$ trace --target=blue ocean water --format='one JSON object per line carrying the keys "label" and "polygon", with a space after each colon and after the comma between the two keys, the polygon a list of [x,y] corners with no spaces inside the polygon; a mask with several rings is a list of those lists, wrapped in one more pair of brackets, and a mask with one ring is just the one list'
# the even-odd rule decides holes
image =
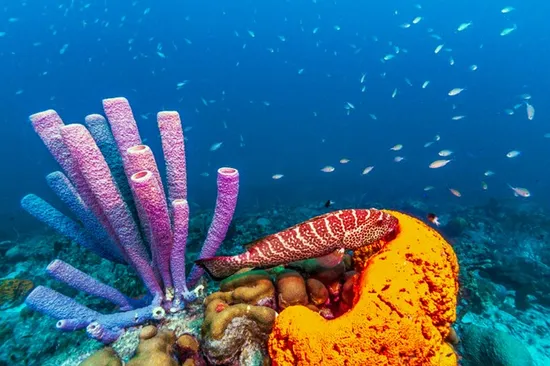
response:
{"label": "blue ocean water", "polygon": [[[375,204],[390,208],[415,201],[442,214],[457,207],[467,208],[493,199],[519,206],[527,203],[540,209],[548,209],[550,139],[546,104],[549,98],[550,78],[547,73],[550,24],[546,21],[550,3],[543,1],[394,1],[376,2],[349,0],[227,1],[78,1],[24,1],[3,3],[0,12],[0,98],[1,102],[0,149],[5,174],[0,188],[0,240],[17,240],[45,228],[20,208],[20,197],[32,191],[58,207],[63,207],[42,178],[58,167],[28,122],[29,114],[54,108],[67,123],[82,122],[85,114],[102,113],[101,99],[123,95],[130,101],[143,139],[158,154],[161,150],[155,114],[161,110],[176,110],[181,114],[185,131],[190,201],[197,207],[213,209],[216,193],[216,171],[221,165],[239,168],[241,179],[238,213],[267,210],[275,205],[293,207],[335,201],[335,208]],[[439,158],[451,160],[446,166],[431,170],[428,165]],[[530,198],[516,197],[510,186],[528,189]],[[535,109],[534,118],[528,119],[527,105]],[[512,159],[505,155],[513,149],[521,153]],[[453,150],[448,158],[437,153],[441,150]],[[369,174],[361,174],[368,165],[375,167]],[[448,95],[455,88],[464,89],[455,96]],[[389,149],[400,143],[404,146],[398,151]],[[321,170],[326,166],[335,167],[330,173]],[[459,190],[461,197],[451,194],[450,189]]]}

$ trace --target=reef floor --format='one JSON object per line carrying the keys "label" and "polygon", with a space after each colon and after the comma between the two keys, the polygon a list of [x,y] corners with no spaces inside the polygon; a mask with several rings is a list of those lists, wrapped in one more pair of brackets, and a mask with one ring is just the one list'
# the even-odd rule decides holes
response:
{"label": "reef floor", "polygon": [[[458,257],[461,269],[461,289],[455,326],[460,337],[469,326],[481,327],[510,335],[530,353],[534,365],[550,365],[550,290],[550,247],[546,244],[550,238],[550,215],[542,208],[515,200],[503,202],[490,200],[480,206],[472,207],[457,206],[436,208],[441,225],[438,229],[452,245]],[[44,267],[55,258],[60,258],[112,285],[131,296],[141,296],[143,289],[140,280],[123,266],[104,261],[63,238],[47,232],[15,241],[0,241],[0,253],[5,259],[0,265],[0,341],[3,346],[0,351],[0,365],[26,365],[65,366],[76,365],[102,345],[88,338],[84,332],[63,333],[56,330],[54,320],[31,311],[21,303],[31,286],[47,285],[72,297],[90,307],[106,313],[114,311],[109,305],[51,281],[44,274]],[[242,251],[242,245],[267,234],[275,232],[327,211],[322,204],[313,204],[307,207],[279,207],[236,217],[221,250],[221,254],[231,254]],[[178,334],[189,333],[198,336],[204,315],[203,307],[200,301],[170,318],[158,329],[169,328]],[[210,219],[211,212],[204,212],[194,216],[190,223],[189,248],[192,257],[197,255]],[[137,346],[140,327],[128,331],[112,346],[125,361],[132,355]],[[405,201],[394,204],[391,208],[409,213],[425,220],[426,214],[435,210],[422,202]],[[206,280],[205,295],[217,290],[218,284]],[[467,350],[458,348],[465,364],[469,362]],[[329,210],[342,208],[336,205]]]}

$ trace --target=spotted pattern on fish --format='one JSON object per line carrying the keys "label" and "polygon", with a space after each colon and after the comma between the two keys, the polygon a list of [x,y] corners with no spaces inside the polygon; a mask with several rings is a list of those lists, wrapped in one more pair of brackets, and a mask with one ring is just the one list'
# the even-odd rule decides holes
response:
{"label": "spotted pattern on fish", "polygon": [[225,256],[200,259],[195,262],[201,266],[215,278],[227,277],[242,268],[249,267],[266,268],[311,258],[317,258],[333,252],[337,249],[343,248],[351,250],[374,244],[387,237],[398,229],[398,219],[386,212],[375,209],[346,209],[332,212],[318,216],[277,233],[267,236],[252,243],[244,253],[233,256]]}

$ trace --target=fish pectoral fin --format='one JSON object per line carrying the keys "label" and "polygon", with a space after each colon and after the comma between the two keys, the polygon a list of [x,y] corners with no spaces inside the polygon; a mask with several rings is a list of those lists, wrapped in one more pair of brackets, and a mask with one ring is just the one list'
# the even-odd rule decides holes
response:
{"label": "fish pectoral fin", "polygon": [[319,265],[319,266],[329,269],[327,268],[332,268],[336,266],[341,263],[342,260],[345,252],[345,248],[339,248],[334,251],[326,255],[319,257],[315,258],[315,259]]}

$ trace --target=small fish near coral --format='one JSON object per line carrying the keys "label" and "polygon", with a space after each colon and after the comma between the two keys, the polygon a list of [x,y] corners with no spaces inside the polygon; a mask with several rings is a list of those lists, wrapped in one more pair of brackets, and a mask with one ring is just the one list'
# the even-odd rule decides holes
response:
{"label": "small fish near coral", "polygon": [[244,253],[233,256],[222,256],[200,259],[195,262],[203,268],[214,278],[225,278],[246,267],[267,268],[311,258],[317,258],[322,257],[342,248],[353,250],[372,245],[381,241],[389,240],[398,230],[398,219],[386,212],[372,208],[370,209],[349,209],[335,211],[318,216],[277,233],[267,236],[252,243]]}

